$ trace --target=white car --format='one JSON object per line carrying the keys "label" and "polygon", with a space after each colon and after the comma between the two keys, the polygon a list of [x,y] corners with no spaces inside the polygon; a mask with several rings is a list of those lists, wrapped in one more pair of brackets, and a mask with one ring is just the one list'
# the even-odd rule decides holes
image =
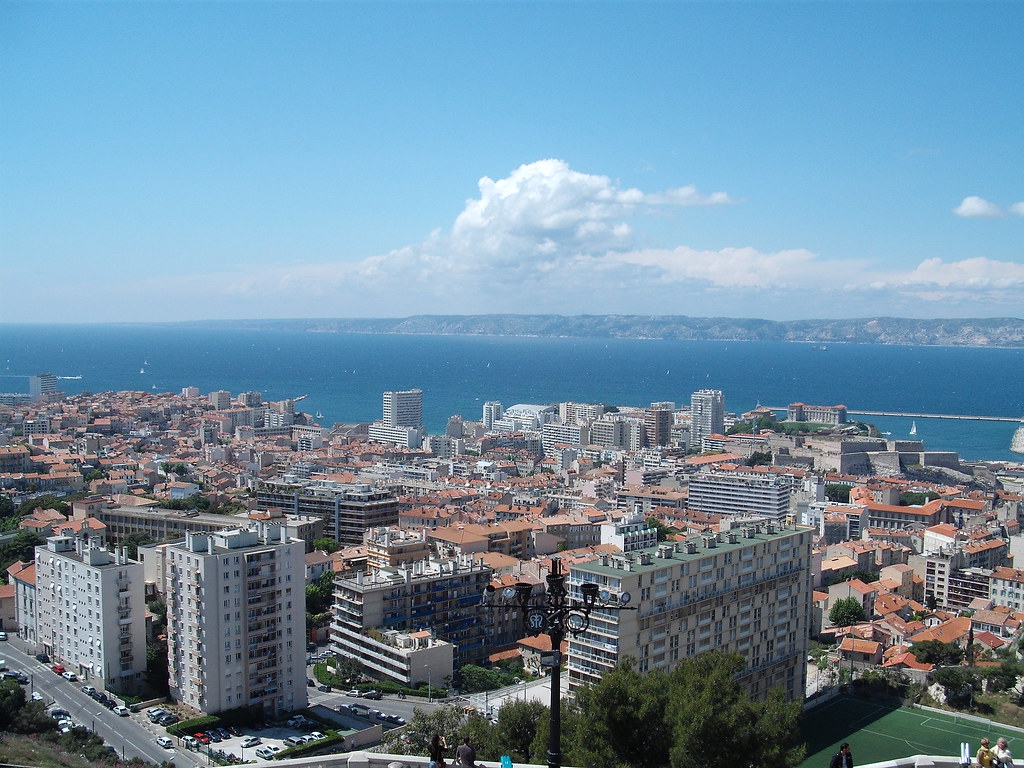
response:
{"label": "white car", "polygon": [[198,741],[192,736],[188,735],[182,737],[182,741],[185,746],[190,749],[197,749],[199,745]]}
{"label": "white car", "polygon": [[276,752],[280,751],[280,749],[272,745],[266,745],[256,749],[256,755],[264,759],[269,759],[273,757]]}
{"label": "white car", "polygon": [[118,705],[113,708],[113,713],[119,716],[124,717],[129,716],[130,710],[126,707],[122,705]]}
{"label": "white car", "polygon": [[0,641],[4,641],[8,640],[8,636],[7,632],[3,631],[0,631]]}
{"label": "white car", "polygon": [[240,745],[243,748],[249,748],[254,747],[262,743],[260,737],[254,735],[250,735],[243,738]]}
{"label": "white car", "polygon": [[312,731],[309,735],[314,740],[320,740],[326,738],[326,735],[321,732],[317,731]]}
{"label": "white car", "polygon": [[65,671],[61,676],[66,680],[73,682],[78,680],[78,676],[74,673],[69,671]]}
{"label": "white car", "polygon": [[34,691],[31,696],[32,701],[42,701],[45,699],[40,692]]}
{"label": "white car", "polygon": [[164,748],[169,749],[173,748],[174,744],[172,739],[168,737],[158,737],[155,742],[160,746]]}

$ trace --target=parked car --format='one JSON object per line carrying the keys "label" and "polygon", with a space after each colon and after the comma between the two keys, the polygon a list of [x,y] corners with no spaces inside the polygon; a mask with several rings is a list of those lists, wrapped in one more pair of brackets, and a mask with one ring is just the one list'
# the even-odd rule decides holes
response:
{"label": "parked car", "polygon": [[173,748],[174,744],[172,739],[168,737],[158,737],[155,742],[160,746],[164,748],[169,749]]}
{"label": "parked car", "polygon": [[363,698],[374,700],[382,700],[382,694],[378,691],[374,690],[370,690],[363,694]]}
{"label": "parked car", "polygon": [[55,674],[62,675],[66,671],[64,666],[61,664],[55,664],[50,668]]}
{"label": "parked car", "polygon": [[70,717],[70,713],[64,709],[57,708],[50,711],[51,717],[59,721],[59,720]]}
{"label": "parked car", "polygon": [[35,659],[43,663],[48,663],[49,659],[48,655],[44,653],[40,653],[35,655]]}
{"label": "parked car", "polygon": [[316,682],[311,678],[307,678],[307,687],[314,687],[316,686]]}
{"label": "parked car", "polygon": [[34,691],[31,696],[32,701],[43,701],[44,699],[41,693],[37,691]]}
{"label": "parked car", "polygon": [[2,673],[2,678],[6,680],[14,680],[20,684],[29,684],[29,678],[23,673],[12,671],[7,671]]}
{"label": "parked car", "polygon": [[289,747],[293,746],[297,746],[303,744],[304,740],[299,736],[290,736],[283,739],[283,743]]}
{"label": "parked car", "polygon": [[194,734],[195,740],[204,745],[210,744],[212,740],[210,736],[202,732],[198,732]]}
{"label": "parked car", "polygon": [[172,713],[168,712],[156,719],[155,722],[160,725],[165,726],[169,726],[179,722],[179,717]]}
{"label": "parked car", "polygon": [[167,714],[171,714],[169,710],[159,707],[149,709],[146,713],[149,719],[154,722],[162,716]]}
{"label": "parked car", "polygon": [[81,687],[81,691],[87,694],[91,695],[96,693],[96,688],[91,685],[84,685]]}
{"label": "parked car", "polygon": [[346,690],[345,695],[351,697],[360,697],[360,691],[356,689],[351,689],[347,691]]}
{"label": "parked car", "polygon": [[241,748],[249,748],[257,746],[261,743],[261,738],[257,736],[246,736],[241,743]]}
{"label": "parked car", "polygon": [[318,690],[322,692],[330,692],[332,691],[332,687],[326,684],[322,684],[318,686]]}
{"label": "parked car", "polygon": [[65,679],[71,682],[75,682],[79,679],[75,673],[68,671],[64,671],[61,676]]}
{"label": "parked car", "polygon": [[114,707],[112,711],[119,716],[124,717],[130,715],[130,710],[126,707],[122,705],[119,705]]}
{"label": "parked car", "polygon": [[4,641],[8,640],[8,635],[6,631],[0,631],[0,641]]}
{"label": "parked car", "polygon": [[185,746],[190,749],[196,749],[199,745],[197,740],[192,736],[185,735],[187,736],[182,737],[182,741]]}
{"label": "parked car", "polygon": [[321,732],[317,731],[312,731],[309,735],[314,740],[318,740],[326,738],[326,735]]}
{"label": "parked car", "polygon": [[256,755],[261,758],[266,759],[272,758],[275,752],[268,744],[267,746],[263,746],[256,749]]}

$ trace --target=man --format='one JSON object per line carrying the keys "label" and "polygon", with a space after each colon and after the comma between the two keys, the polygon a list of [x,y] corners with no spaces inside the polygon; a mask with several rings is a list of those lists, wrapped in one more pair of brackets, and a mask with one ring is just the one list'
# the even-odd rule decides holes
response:
{"label": "man", "polygon": [[841,746],[838,753],[831,759],[829,768],[853,768],[853,762],[849,744],[844,742]]}
{"label": "man", "polygon": [[462,742],[456,750],[456,757],[459,768],[476,768],[475,757],[475,751],[470,744],[469,736],[463,738]]}

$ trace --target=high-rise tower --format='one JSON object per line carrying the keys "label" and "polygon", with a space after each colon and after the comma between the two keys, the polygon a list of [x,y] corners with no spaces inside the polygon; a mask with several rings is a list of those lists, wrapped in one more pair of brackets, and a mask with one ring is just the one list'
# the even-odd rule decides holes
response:
{"label": "high-rise tower", "polygon": [[691,445],[699,450],[703,438],[712,434],[720,434],[724,432],[724,394],[719,390],[703,389],[691,395],[691,415],[692,419],[691,436]]}

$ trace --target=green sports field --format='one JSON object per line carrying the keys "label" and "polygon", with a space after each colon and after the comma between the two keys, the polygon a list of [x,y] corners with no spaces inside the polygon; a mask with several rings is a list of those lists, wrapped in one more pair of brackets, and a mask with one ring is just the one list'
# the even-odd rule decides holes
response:
{"label": "green sports field", "polygon": [[1012,729],[973,721],[956,715],[904,708],[891,709],[859,698],[841,697],[806,712],[801,720],[801,729],[807,744],[807,758],[800,768],[828,768],[829,761],[843,741],[849,741],[856,766],[920,754],[951,756],[960,755],[960,742],[969,741],[972,755],[976,752],[981,738],[988,736],[993,743],[1001,735],[1007,737],[1011,751],[1024,757],[1024,736]]}

